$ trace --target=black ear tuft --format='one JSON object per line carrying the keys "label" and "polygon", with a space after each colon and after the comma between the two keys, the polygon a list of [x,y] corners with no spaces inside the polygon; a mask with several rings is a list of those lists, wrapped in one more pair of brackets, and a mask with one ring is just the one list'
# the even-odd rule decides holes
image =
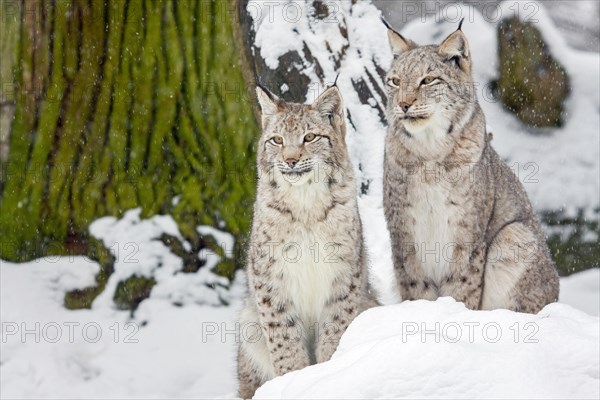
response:
{"label": "black ear tuft", "polygon": [[470,52],[468,42],[466,36],[462,30],[457,29],[442,42],[438,48],[438,54],[448,61],[450,61],[466,73],[470,73],[471,67]]}
{"label": "black ear tuft", "polygon": [[381,20],[388,29],[388,38],[390,46],[392,51],[392,55],[396,58],[403,53],[417,47],[416,43],[403,37],[401,34],[391,27],[391,26],[382,16]]}
{"label": "black ear tuft", "polygon": [[391,30],[394,30],[391,25],[387,22],[383,16],[381,16],[381,20],[386,27],[387,28]]}
{"label": "black ear tuft", "polygon": [[256,79],[256,86],[260,88],[269,98],[270,99],[275,102],[276,101],[278,100],[273,93],[269,92],[271,91],[263,85],[258,78],[254,78]]}
{"label": "black ear tuft", "polygon": [[456,30],[462,30],[462,25],[464,21],[464,19],[463,17],[459,23],[458,29]]}
{"label": "black ear tuft", "polygon": [[408,42],[412,43],[412,42],[408,40],[396,30],[385,20],[383,16],[382,15],[381,20],[388,30],[392,31],[397,35],[403,40],[408,43]]}
{"label": "black ear tuft", "polygon": [[332,83],[332,87],[335,86],[337,86],[337,82],[340,75],[340,73],[338,73],[335,79],[333,85]]}
{"label": "black ear tuft", "polygon": [[262,125],[264,129],[272,117],[283,109],[285,105],[285,103],[272,93],[265,87],[258,83],[257,82],[256,90],[257,100],[260,106],[261,111],[261,115]]}

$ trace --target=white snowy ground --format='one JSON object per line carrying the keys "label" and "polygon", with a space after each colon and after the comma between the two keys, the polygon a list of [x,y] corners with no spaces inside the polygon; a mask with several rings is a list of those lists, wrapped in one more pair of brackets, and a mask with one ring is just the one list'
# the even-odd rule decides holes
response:
{"label": "white snowy ground", "polygon": [[[89,228],[116,256],[115,272],[90,310],[68,311],[63,308],[64,292],[92,285],[99,266],[80,257],[49,258],[21,264],[0,262],[0,318],[2,326],[0,361],[0,394],[2,398],[230,398],[235,396],[236,322],[244,280],[241,273],[228,291],[228,283],[205,268],[194,274],[181,274],[182,263],[157,239],[163,233],[182,238],[170,217],[158,216],[148,220],[139,220],[139,211],[131,210],[120,220],[104,217]],[[355,120],[357,132],[349,132],[348,143],[355,165],[362,164],[362,178],[373,179],[370,192],[359,200],[375,286],[380,289],[382,302],[387,305],[364,313],[350,326],[332,360],[273,380],[258,390],[259,397],[362,397],[366,398],[419,397],[542,397],[599,398],[599,332],[600,274],[597,268],[561,280],[561,304],[550,305],[537,315],[518,314],[507,311],[471,312],[449,299],[396,304],[399,298],[392,281],[390,247],[381,205],[381,161],[385,131],[372,108],[349,96],[344,99]],[[562,62],[572,79],[572,93],[567,103],[568,117],[566,126],[537,136],[529,134],[500,104],[480,99],[494,133],[494,145],[503,157],[519,166],[520,176],[537,210],[563,208],[570,214],[577,208],[591,209],[599,205],[600,55],[569,49],[541,7],[537,25],[550,45],[552,53]],[[376,8],[364,1],[346,21],[351,42],[338,84],[344,93],[353,93],[350,79],[362,73],[360,54],[390,62],[386,36]],[[472,45],[475,76],[481,88],[495,78],[497,67],[495,27],[476,14],[462,26]],[[112,299],[118,280],[135,274],[154,277],[157,283],[149,299],[143,302],[133,318],[126,312],[113,309]],[[451,24],[430,22],[408,24],[402,33],[420,43],[438,42],[455,28]],[[265,47],[284,54],[281,44],[292,46],[297,37],[280,31],[295,28],[282,24],[257,36]],[[319,53],[320,39],[312,36],[311,50],[334,81],[335,74],[325,52]],[[230,236],[208,227],[199,227],[200,234],[212,234],[226,250],[232,245]],[[439,324],[440,343],[435,343],[435,333],[420,337],[422,328],[436,331],[435,322]],[[215,265],[219,258],[213,254],[203,254],[208,266]],[[298,34],[315,35],[299,25]],[[329,28],[323,25],[321,34],[327,36]],[[474,329],[470,344],[469,325]],[[340,3],[342,13],[349,3]],[[331,46],[343,45],[332,39]],[[226,301],[229,307],[216,307]]]}
{"label": "white snowy ground", "polygon": [[[550,305],[537,315],[520,314],[507,311],[468,311],[447,297],[434,302],[418,301],[380,307],[364,313],[352,323],[331,361],[277,378],[261,387],[257,397],[282,398],[391,398],[402,397],[441,398],[510,397],[599,398],[599,352],[600,270],[594,268],[561,280],[561,304]],[[63,308],[64,292],[91,285],[99,266],[80,257],[62,257],[19,264],[2,262],[0,268],[2,337],[0,356],[0,395],[4,398],[233,398],[236,392],[235,364],[237,311],[240,305],[238,295],[228,308],[191,303],[179,308],[161,296],[143,301],[133,320],[128,314],[97,303],[91,310],[69,311]],[[440,333],[439,344],[433,332],[422,337],[421,328]],[[469,326],[473,329],[470,343]]]}

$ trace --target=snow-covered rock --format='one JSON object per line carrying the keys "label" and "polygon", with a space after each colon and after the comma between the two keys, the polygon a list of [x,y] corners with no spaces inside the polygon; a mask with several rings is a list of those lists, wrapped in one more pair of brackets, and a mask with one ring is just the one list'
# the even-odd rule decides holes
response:
{"label": "snow-covered rock", "polygon": [[[200,260],[204,261],[204,265],[195,273],[182,273],[183,261],[170,251],[169,247],[160,239],[164,235],[168,235],[180,241],[185,251],[191,251],[191,245],[183,238],[175,221],[170,215],[156,215],[146,219],[141,219],[141,208],[128,210],[120,219],[109,216],[94,221],[89,228],[91,235],[102,241],[104,245],[114,257],[114,271],[109,278],[104,291],[94,300],[93,308],[113,308],[113,297],[119,283],[135,275],[154,279],[156,284],[152,289],[150,297],[167,299],[180,305],[192,303],[214,305],[228,304],[234,296],[239,296],[244,285],[231,285],[228,279],[214,273],[213,269],[222,258],[206,248],[197,255]],[[200,235],[213,237],[222,248],[226,257],[231,257],[234,244],[233,236],[212,227],[200,226],[196,229]]]}

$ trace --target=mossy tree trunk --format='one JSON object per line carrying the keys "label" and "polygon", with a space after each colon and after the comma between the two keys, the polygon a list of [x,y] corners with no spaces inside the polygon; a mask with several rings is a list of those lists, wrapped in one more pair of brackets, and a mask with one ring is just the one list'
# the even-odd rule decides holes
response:
{"label": "mossy tree trunk", "polygon": [[195,225],[208,224],[229,231],[239,238],[249,227],[254,184],[254,156],[253,139],[258,131],[234,47],[229,2],[134,0],[101,1],[97,0],[25,0],[15,2],[20,23],[14,75],[16,108],[11,130],[8,159],[3,162],[0,227],[1,242],[0,259],[23,260],[47,254],[63,254],[71,250],[85,253],[87,227],[92,220],[105,215],[119,215],[127,209],[141,207],[145,216],[165,212],[174,216],[185,236],[197,239]]}
{"label": "mossy tree trunk", "polygon": [[[8,141],[11,121],[14,114],[15,102],[13,78],[12,71],[15,64],[16,52],[20,22],[20,17],[17,12],[16,4],[5,1],[0,4],[0,163],[5,162],[8,155]],[[3,180],[0,178],[0,192],[1,190]]]}

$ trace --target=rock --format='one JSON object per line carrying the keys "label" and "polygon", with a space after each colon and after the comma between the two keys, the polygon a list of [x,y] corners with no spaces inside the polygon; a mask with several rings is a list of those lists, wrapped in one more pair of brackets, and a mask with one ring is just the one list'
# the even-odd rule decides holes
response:
{"label": "rock", "polygon": [[535,127],[558,127],[564,125],[564,106],[565,100],[569,93],[569,79],[564,67],[553,58],[538,29],[531,24],[523,22],[516,18],[502,20],[498,27],[498,34],[500,77],[497,83],[497,90],[500,99],[507,108],[526,124]]}

